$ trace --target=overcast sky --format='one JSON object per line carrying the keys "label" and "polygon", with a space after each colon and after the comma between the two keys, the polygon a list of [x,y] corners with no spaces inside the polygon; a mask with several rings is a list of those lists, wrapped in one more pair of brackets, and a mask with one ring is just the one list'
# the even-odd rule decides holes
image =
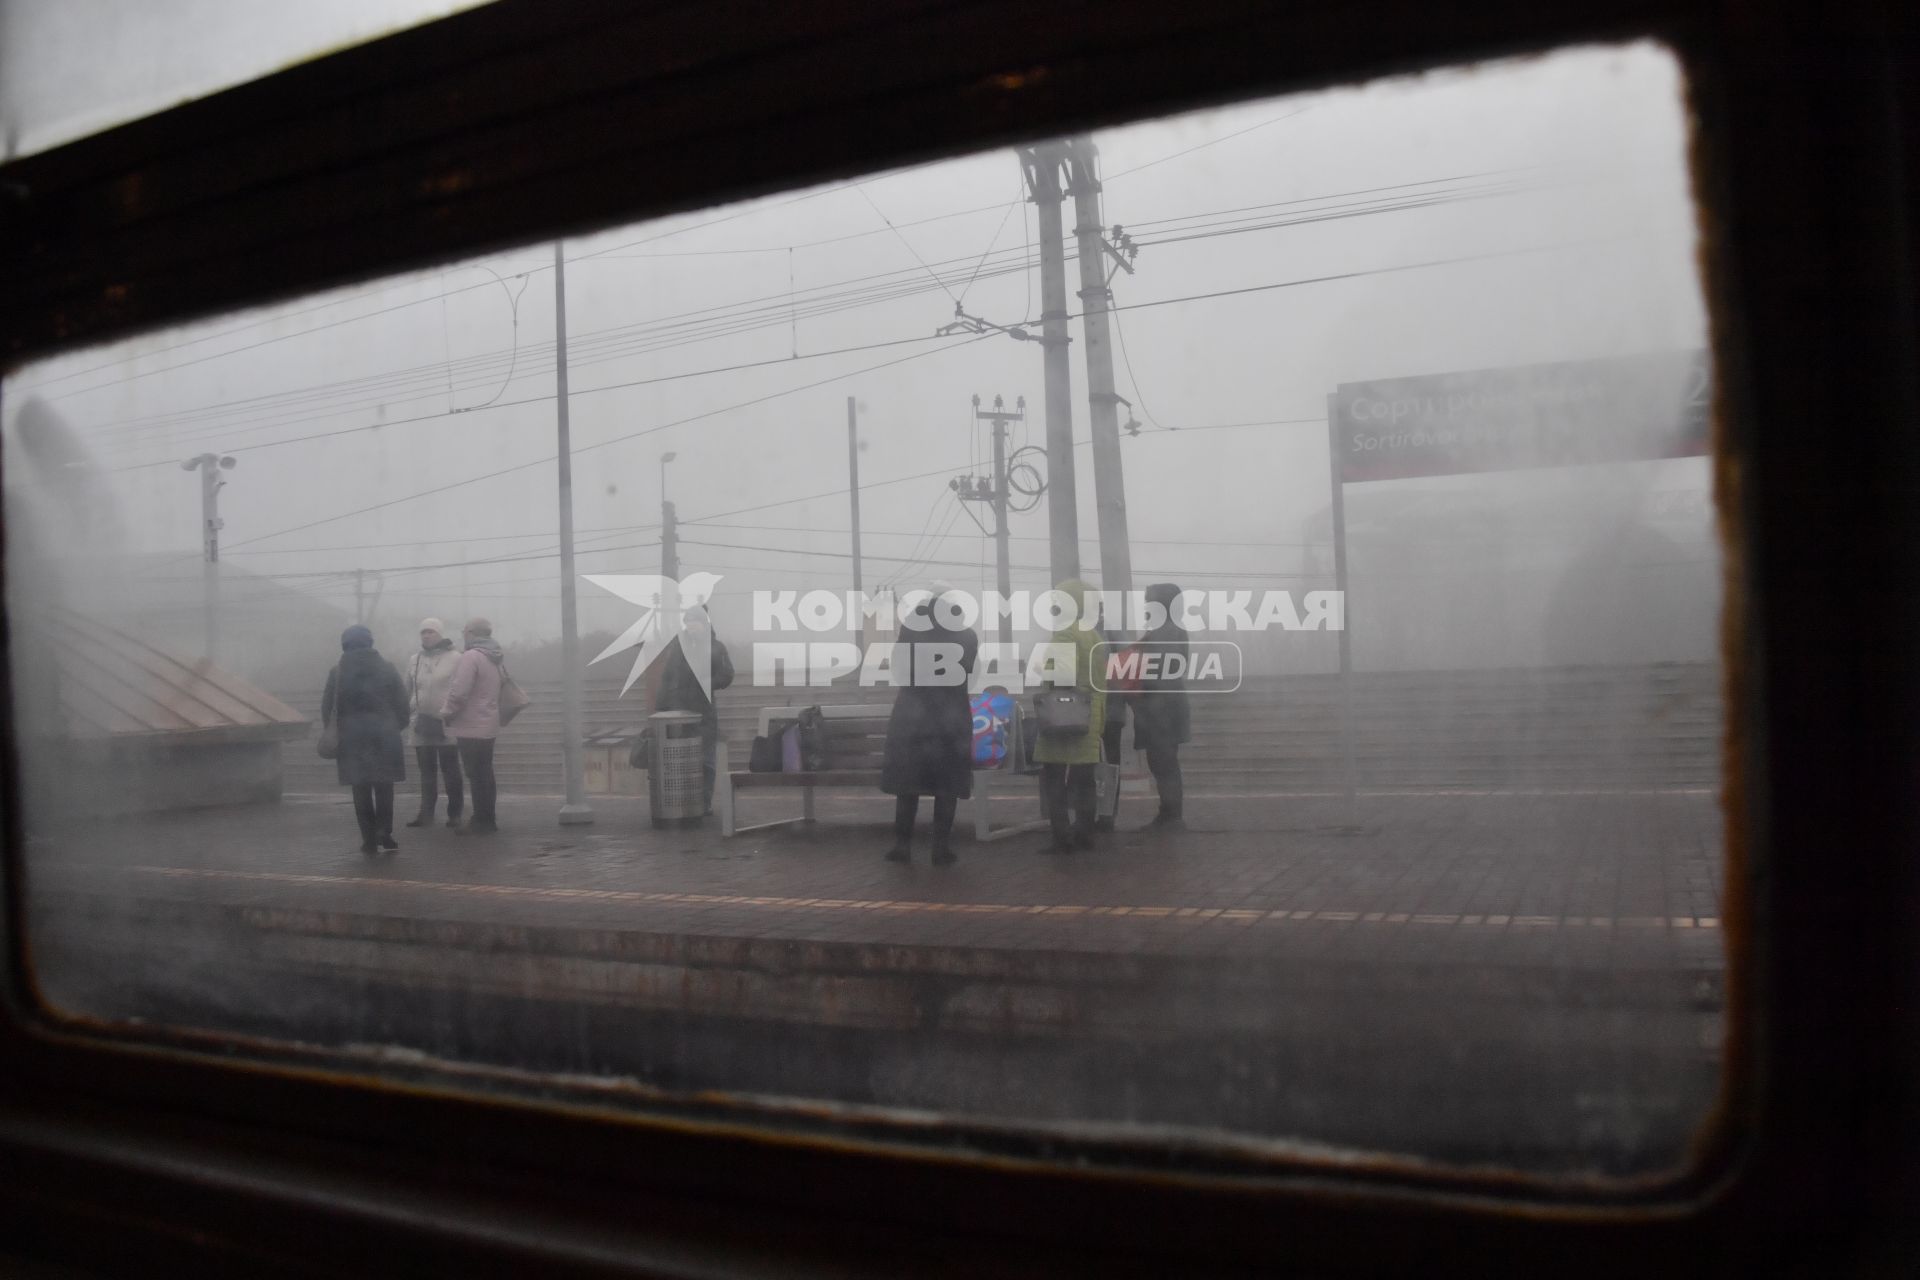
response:
{"label": "overcast sky", "polygon": [[[1704,343],[1677,67],[1662,51],[1646,45],[1586,51],[1248,104],[1099,133],[1105,224],[1123,224],[1142,241],[1136,272],[1113,280],[1125,355],[1116,379],[1144,430],[1122,441],[1137,579],[1309,586],[1308,526],[1329,503],[1325,398],[1341,382],[1698,347]],[[1042,349],[1001,336],[931,339],[959,303],[993,323],[1038,323],[1033,217],[1012,151],[996,152],[572,239],[564,243],[581,572],[655,571],[661,453],[676,451],[666,484],[683,520],[682,566],[727,574],[717,612],[724,629],[741,625],[748,586],[848,586],[845,397],[860,402],[866,582],[991,584],[992,548],[946,488],[950,476],[984,470],[988,436],[969,399],[1025,396],[1030,417],[1015,444],[1043,441]],[[399,649],[417,611],[490,613],[514,643],[557,634],[553,246],[548,243],[59,357],[7,380],[8,422],[28,392],[46,396],[109,468],[133,549],[180,551],[183,586],[197,580],[199,486],[178,462],[208,448],[239,458],[221,501],[229,563],[351,605],[353,569],[384,571],[382,618]],[[1707,472],[1699,459],[1627,469],[1635,485],[1699,490]],[[1015,565],[1046,565],[1046,509],[1013,517]],[[582,629],[625,627],[630,607],[583,585]],[[1079,321],[1072,350],[1075,436],[1089,431]],[[1091,460],[1079,451],[1082,532],[1095,529]],[[1044,571],[1016,569],[1015,586],[1043,587]]]}

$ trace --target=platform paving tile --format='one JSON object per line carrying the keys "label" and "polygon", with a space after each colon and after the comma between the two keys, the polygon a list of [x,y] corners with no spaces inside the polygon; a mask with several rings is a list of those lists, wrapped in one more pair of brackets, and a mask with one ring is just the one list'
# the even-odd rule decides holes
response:
{"label": "platform paving tile", "polygon": [[397,856],[362,858],[343,793],[291,797],[280,806],[166,815],[37,835],[28,849],[35,884],[50,891],[166,897],[257,908],[284,907],[393,916],[855,943],[1259,955],[1401,963],[1492,962],[1594,966],[1718,965],[1722,945],[1719,811],[1710,796],[1651,793],[1557,797],[1421,795],[1304,798],[1195,800],[1186,832],[1144,830],[1145,805],[1089,853],[1049,855],[1044,832],[974,843],[963,807],[955,867],[931,868],[923,826],[910,867],[885,862],[885,811],[866,799],[822,799],[818,825],[722,838],[714,827],[654,830],[640,800],[596,798],[592,825],[560,828],[550,799],[503,797],[501,835],[467,838],[441,828],[403,830]]}

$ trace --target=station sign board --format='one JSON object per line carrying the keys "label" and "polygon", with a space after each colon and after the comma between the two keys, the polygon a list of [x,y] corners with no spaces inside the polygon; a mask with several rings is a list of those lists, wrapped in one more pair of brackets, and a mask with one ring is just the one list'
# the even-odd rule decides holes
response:
{"label": "station sign board", "polygon": [[1341,483],[1695,456],[1709,452],[1710,366],[1706,352],[1695,350],[1340,384],[1329,400],[1331,436]]}

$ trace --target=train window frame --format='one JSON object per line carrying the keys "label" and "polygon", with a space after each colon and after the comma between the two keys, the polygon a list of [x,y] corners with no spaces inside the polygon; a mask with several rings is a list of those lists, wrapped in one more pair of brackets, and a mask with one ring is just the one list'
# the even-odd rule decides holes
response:
{"label": "train window frame", "polygon": [[448,16],[0,168],[0,346],[10,367],[60,348],[581,228],[683,209],[1108,121],[1575,44],[1653,37],[1682,61],[1695,115],[1694,171],[1720,398],[1715,463],[1728,543],[1728,879],[1748,892],[1729,922],[1730,1045],[1720,1112],[1694,1165],[1672,1178],[1592,1186],[1385,1161],[1278,1160],[1253,1178],[1182,1160],[1091,1169],[1050,1161],[1039,1142],[981,1152],[900,1142],[882,1127],[782,1132],[724,1112],[635,1111],[454,1089],[443,1079],[376,1078],[284,1047],[162,1031],[140,1038],[48,1019],[32,991],[12,722],[6,723],[6,1002],[0,1024],[0,1160],[24,1192],[1,1215],[17,1253],[85,1262],[289,1258],[314,1267],[538,1264],[552,1272],[796,1269],[801,1260],[894,1274],[906,1264],[1043,1271],[1155,1260],[1183,1270],[1268,1264],[1366,1272],[1451,1256],[1587,1270],[1800,1258],[1816,1237],[1866,1260],[1909,1248],[1898,1208],[1915,1197],[1911,1126],[1920,1032],[1898,1020],[1920,986],[1915,904],[1920,799],[1912,791],[1920,676],[1858,636],[1920,634],[1920,448],[1894,431],[1854,433],[1844,451],[1815,438],[1842,374],[1865,421],[1915,421],[1913,276],[1914,192],[1898,158],[1920,132],[1915,90],[1896,74],[1916,37],[1869,0],[1821,7],[1771,0],[1733,14],[1704,0],[1582,0],[1541,14],[1487,0],[1442,7],[1390,0],[1299,12],[1245,0],[1081,6],[1068,0],[853,0],[830,8],[748,5],[728,24],[695,3],[504,4]]}

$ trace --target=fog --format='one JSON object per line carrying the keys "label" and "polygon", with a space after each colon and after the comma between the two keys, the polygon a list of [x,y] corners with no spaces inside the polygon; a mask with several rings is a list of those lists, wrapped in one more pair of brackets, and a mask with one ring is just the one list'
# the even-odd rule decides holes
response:
{"label": "fog", "polygon": [[[1072,198],[1064,211],[1079,577],[1108,588],[1174,583],[1201,597],[1195,640],[1232,642],[1233,679],[1196,693],[1189,772],[1199,840],[1061,889],[1064,910],[1160,911],[1304,921],[1405,932],[1408,921],[1572,923],[1521,962],[1600,956],[1583,940],[1638,919],[1689,931],[1709,987],[1718,977],[1717,655],[1720,575],[1705,433],[1711,390],[1678,65],[1648,44],[1576,50],[1195,113],[1096,132],[1131,582],[1103,582],[1094,428]],[[1034,598],[1065,578],[1048,515],[1063,493],[1048,462],[1038,215],[1015,150],[1001,149],[424,269],[42,360],[4,379],[9,612],[34,622],[15,659],[37,741],[92,744],[39,755],[29,823],[100,806],[75,781],[106,759],[159,809],[210,808],[218,832],[166,826],[182,850],[125,873],[252,885],[298,867],[354,893],[340,790],[305,740],[350,623],[404,668],[427,618],[449,637],[480,616],[536,699],[500,752],[518,830],[549,835],[560,777],[561,578],[556,430],[556,252],[563,263],[579,632],[591,660],[645,610],[606,583],[637,574],[697,581],[739,676],[719,707],[736,770],[773,709],[813,697],[756,676],[767,643],[852,640],[849,620],[807,637],[756,626],[756,603],[855,588],[847,406],[857,421],[860,589],[883,598],[931,588],[981,596],[997,587],[991,504],[960,496],[993,472],[992,406],[1015,407],[1004,450],[1048,487],[1008,514],[1010,589]],[[1675,1155],[1712,1088],[1718,1009],[1659,988],[1647,1019],[1560,992],[1507,1006],[1401,990],[1414,1040],[1379,1052],[1364,971],[1343,969],[1320,1048],[1257,1049],[1246,1092],[1144,1078],[1097,1100],[889,1060],[858,1079],[758,1076],[709,1042],[669,1068],[582,1031],[558,1058],[449,1031],[472,1010],[416,989],[400,1005],[309,990],[310,1008],[222,971],[225,943],[197,933],[177,982],[153,975],[139,1000],[90,973],[73,932],[68,999],[103,1013],[165,1008],[207,1024],[384,1044],[695,1086],[1053,1119],[1150,1122],[1414,1147],[1454,1156],[1640,1168]],[[608,798],[592,837],[460,863],[408,833],[406,895],[504,875],[518,892],[563,895],[592,880],[642,900],[883,907],[956,893],[980,911],[1028,911],[1029,882],[825,888],[799,849],[702,833],[681,849]],[[1392,1074],[1405,1061],[1488,1089],[1554,1078],[1501,1129],[1505,1096],[1437,1110]],[[277,753],[221,757],[217,789],[167,744],[240,716]],[[586,732],[634,730],[654,685],[620,696],[631,654],[594,666]],[[831,851],[875,866],[873,787],[845,801]],[[264,952],[289,973],[373,973],[372,949],[333,969],[278,934]],[[1384,1071],[1357,1110],[1338,1098],[1340,1044]],[[1300,994],[1250,960],[1281,987],[1193,1004],[1265,1017]],[[493,997],[542,999],[541,972],[488,979]],[[1171,978],[1140,999],[1173,1020],[1192,992]],[[218,564],[206,560],[201,501],[216,485]],[[627,750],[618,733],[596,767],[610,797]],[[1500,1026],[1492,1041],[1447,1020],[1471,1005]],[[232,890],[235,912],[283,901],[267,887]],[[919,943],[921,915],[863,941]],[[677,519],[677,562],[662,564],[663,501]],[[475,976],[513,946],[476,941]],[[1652,1103],[1623,1081],[1680,1082]],[[1153,794],[1130,754],[1129,794]]]}
{"label": "fog", "polygon": [[[1111,131],[1098,137],[1106,217],[1141,243],[1135,274],[1117,274],[1118,388],[1139,428],[1122,446],[1138,580],[1227,580],[1259,588],[1320,583],[1328,501],[1324,397],[1342,382],[1694,348],[1704,341],[1673,64],[1648,49],[1598,51],[1287,99]],[[996,324],[1037,323],[1032,218],[1013,153],[997,152],[566,242],[580,571],[645,572],[657,565],[661,458],[682,524],[682,565],[727,575],[713,609],[723,635],[745,626],[750,588],[849,586],[845,397],[859,402],[866,585],[937,578],[974,589],[992,586],[992,547],[946,487],[952,475],[986,473],[987,426],[973,420],[972,395],[1028,400],[1012,446],[1043,441],[1040,344],[963,334],[932,341],[957,306]],[[9,412],[37,393],[101,459],[135,551],[181,555],[151,570],[189,596],[198,588],[199,490],[180,459],[211,449],[238,459],[220,499],[227,609],[272,608],[266,578],[315,598],[408,636],[419,616],[485,614],[522,646],[557,636],[552,246],[541,245],[50,360],[9,380]],[[1428,546],[1460,536],[1496,506],[1509,544],[1532,544],[1533,508],[1565,526],[1568,490],[1704,491],[1704,464],[1691,459],[1598,478],[1543,471],[1355,489],[1355,591],[1377,584],[1366,532],[1415,502]],[[1012,518],[1015,586],[1046,587],[1045,506]],[[1084,376],[1076,337],[1073,384],[1085,558],[1096,564]],[[621,630],[627,605],[589,587],[580,594],[583,630]],[[1708,555],[1704,504],[1695,503],[1683,555]],[[1556,540],[1568,564],[1614,517]],[[1406,489],[1444,491],[1460,514],[1451,522]],[[1525,659],[1524,644],[1489,660]]]}

